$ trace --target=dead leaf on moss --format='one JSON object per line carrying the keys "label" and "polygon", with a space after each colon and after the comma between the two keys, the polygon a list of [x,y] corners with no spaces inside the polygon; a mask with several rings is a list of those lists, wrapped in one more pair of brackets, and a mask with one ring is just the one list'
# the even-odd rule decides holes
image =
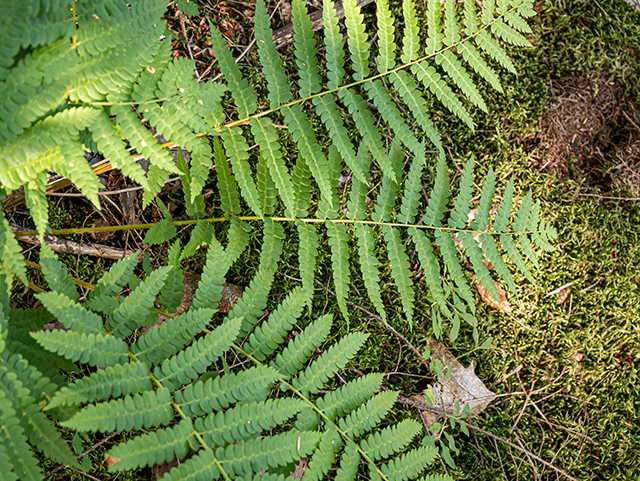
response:
{"label": "dead leaf on moss", "polygon": [[567,289],[562,289],[558,294],[558,298],[557,303],[558,305],[562,305],[565,302],[569,295],[569,290]]}
{"label": "dead leaf on moss", "polygon": [[[467,418],[476,416],[486,409],[496,396],[493,392],[486,388],[485,384],[476,375],[473,361],[466,369],[443,344],[431,337],[427,342],[428,346],[431,351],[431,359],[437,360],[443,363],[445,367],[442,372],[443,376],[438,376],[438,383],[430,389],[435,399],[434,408],[420,410],[421,416],[426,425],[430,426],[446,413],[449,416],[459,416],[467,406]],[[414,395],[410,399],[426,406],[426,401],[422,395]]]}
{"label": "dead leaf on moss", "polygon": [[582,361],[584,356],[583,355],[582,353],[574,351],[575,352],[572,352],[571,356],[575,361],[580,362]]}
{"label": "dead leaf on moss", "polygon": [[493,281],[499,293],[500,297],[500,304],[495,300],[493,296],[481,282],[477,280],[477,289],[480,294],[483,301],[491,307],[496,309],[503,313],[510,314],[512,311],[504,290],[497,282]]}

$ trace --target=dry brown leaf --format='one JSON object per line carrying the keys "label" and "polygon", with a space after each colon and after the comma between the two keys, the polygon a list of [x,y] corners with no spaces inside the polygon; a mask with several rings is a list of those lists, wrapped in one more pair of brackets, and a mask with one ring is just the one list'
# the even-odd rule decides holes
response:
{"label": "dry brown leaf", "polygon": [[557,304],[560,305],[564,303],[568,297],[569,295],[569,290],[567,289],[562,289],[558,294],[558,299]]}
{"label": "dry brown leaf", "polygon": [[583,355],[582,353],[574,351],[575,352],[572,352],[571,356],[575,361],[580,362],[582,361],[584,356]]}
{"label": "dry brown leaf", "polygon": [[[427,341],[428,346],[431,351],[431,359],[442,361],[445,367],[442,373],[444,377],[438,376],[438,384],[432,387],[431,391],[435,399],[434,408],[420,412],[424,422],[429,426],[435,422],[445,413],[450,416],[459,416],[464,409],[468,406],[466,417],[473,417],[485,410],[490,403],[496,396],[493,392],[486,388],[485,384],[476,376],[473,362],[466,368],[459,362],[443,344],[432,338]],[[421,397],[424,404],[424,397],[417,395],[411,398],[418,402]]]}
{"label": "dry brown leaf", "polygon": [[110,467],[114,464],[121,461],[121,459],[119,458],[108,455],[107,454],[106,461],[107,465]]}
{"label": "dry brown leaf", "polygon": [[497,282],[493,281],[499,293],[500,297],[500,304],[495,300],[493,296],[480,281],[477,281],[477,289],[480,294],[483,301],[490,306],[502,312],[510,315],[512,311],[504,290]]}

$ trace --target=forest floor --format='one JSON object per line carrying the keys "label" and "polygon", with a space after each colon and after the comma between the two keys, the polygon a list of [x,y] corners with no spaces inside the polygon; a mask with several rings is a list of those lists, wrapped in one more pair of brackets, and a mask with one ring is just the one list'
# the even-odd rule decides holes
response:
{"label": "forest floor", "polygon": [[[543,0],[535,3],[539,15],[532,19],[532,48],[515,51],[519,76],[503,76],[504,96],[488,92],[484,97],[492,100],[488,116],[475,115],[479,125],[475,133],[457,127],[443,133],[451,166],[460,172],[465,159],[474,154],[480,178],[492,165],[502,186],[513,175],[519,193],[531,189],[559,233],[555,252],[543,255],[535,272],[536,285],[520,282],[521,297],[510,299],[511,316],[478,301],[478,316],[481,339],[494,338],[488,350],[475,350],[471,332],[463,330],[457,340],[447,346],[465,365],[474,361],[477,375],[500,397],[471,423],[492,434],[453,432],[459,453],[454,456],[455,468],[442,463],[442,470],[461,480],[545,480],[558,479],[638,481],[640,474],[640,376],[640,125],[640,13],[621,0],[600,5],[594,0]],[[353,314],[350,329],[368,331],[375,340],[351,368],[357,370],[376,369],[386,373],[387,383],[409,396],[421,392],[433,378],[405,345],[371,316]],[[102,217],[77,197],[50,197],[52,229],[132,220],[152,222],[160,218],[159,211],[139,211],[139,196],[127,194],[103,204]],[[219,27],[240,46],[251,42],[250,12],[234,10],[229,3],[219,2],[210,9]],[[75,277],[94,284],[111,260],[68,254],[61,257]],[[132,249],[140,247],[143,233],[130,232],[77,236],[73,239]],[[295,248],[285,249],[278,282],[271,294],[276,299],[296,286]],[[431,334],[430,316],[417,314],[411,333],[399,318],[390,321],[413,345],[423,347]],[[338,312],[335,301],[326,288],[331,279],[319,274],[315,308],[327,312]],[[228,281],[246,287],[256,267],[256,257],[235,266]],[[195,53],[206,72],[206,36],[197,34],[200,24],[196,21],[184,25],[200,49]],[[162,196],[174,213],[181,213],[180,196],[168,185]],[[103,177],[108,191],[129,187],[126,180],[115,173]],[[30,306],[35,302],[29,294],[16,293],[13,305]],[[366,310],[372,310],[366,297],[355,292],[349,300]],[[117,479],[154,479],[154,473],[142,470]],[[59,470],[50,479],[83,479],[80,474]],[[95,465],[100,463],[108,440],[90,453]],[[167,250],[151,250],[152,263],[160,266]],[[184,266],[188,271],[201,269],[203,260],[197,258]],[[175,40],[175,55],[188,55],[180,40]],[[274,20],[274,28],[282,26],[287,12],[280,12],[281,20]],[[457,125],[447,114],[440,114],[451,125]],[[337,326],[334,339],[347,329]],[[384,300],[395,304],[393,291]],[[247,54],[248,69],[256,62]],[[13,221],[20,221],[19,208]]]}

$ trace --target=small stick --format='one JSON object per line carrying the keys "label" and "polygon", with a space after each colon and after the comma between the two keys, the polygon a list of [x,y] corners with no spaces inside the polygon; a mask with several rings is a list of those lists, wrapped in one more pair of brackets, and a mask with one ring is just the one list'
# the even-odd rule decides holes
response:
{"label": "small stick", "polygon": [[[120,260],[135,252],[131,250],[126,250],[105,245],[79,242],[69,240],[50,235],[44,235],[45,242],[53,251],[61,253],[67,253],[100,257],[109,259]],[[37,246],[41,245],[40,237],[37,235],[27,235],[19,238],[20,241]],[[20,226],[10,225],[12,232],[20,231]]]}
{"label": "small stick", "polygon": [[557,294],[566,288],[571,286],[574,282],[573,281],[563,285],[558,288],[548,292],[545,297],[548,297],[552,295]]}
{"label": "small stick", "polygon": [[602,279],[598,279],[596,282],[589,286],[579,291],[579,294],[581,294],[591,289],[597,285],[598,285],[601,280]]}

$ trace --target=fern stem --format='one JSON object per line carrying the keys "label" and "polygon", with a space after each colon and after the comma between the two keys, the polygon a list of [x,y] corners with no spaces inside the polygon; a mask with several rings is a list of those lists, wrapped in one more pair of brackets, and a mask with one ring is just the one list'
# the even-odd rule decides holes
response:
{"label": "fern stem", "polygon": [[[284,376],[280,376],[278,380],[281,384],[285,386],[297,395],[300,399],[306,403],[322,418],[326,421],[332,422],[317,406],[300,391],[290,384]],[[335,428],[345,441],[349,441],[353,442],[361,456],[371,465],[375,467],[380,479],[387,481],[389,480],[362,448],[350,438],[348,434],[335,423]],[[234,350],[250,359],[258,366],[264,366],[264,364],[247,352],[235,343],[231,345]],[[203,333],[209,330],[203,329]]]}
{"label": "fern stem", "polygon": [[436,52],[430,53],[415,60],[401,65],[397,67],[361,80],[354,81],[336,88],[320,92],[303,98],[297,99],[268,110],[234,121],[221,125],[216,131],[220,132],[223,127],[230,128],[247,124],[250,119],[264,117],[285,108],[291,107],[312,99],[355,87],[381,78],[390,74],[398,72],[419,63],[441,54],[446,51],[452,50],[458,46],[475,37],[485,30],[489,29],[491,25],[504,18],[507,14],[517,10],[516,5],[491,21],[485,24],[475,32],[463,38],[459,41],[440,49]]}

